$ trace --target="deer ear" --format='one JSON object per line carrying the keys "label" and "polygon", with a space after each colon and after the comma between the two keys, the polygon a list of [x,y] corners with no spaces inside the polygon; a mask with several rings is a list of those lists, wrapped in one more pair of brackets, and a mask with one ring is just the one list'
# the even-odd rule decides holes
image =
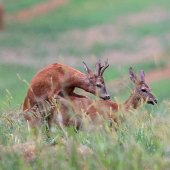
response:
{"label": "deer ear", "polygon": [[87,66],[83,61],[83,66],[85,70],[87,76],[90,77],[94,76],[94,74],[91,70],[91,69],[87,67]]}
{"label": "deer ear", "polygon": [[143,70],[140,70],[139,73],[139,80],[145,82],[145,75]]}
{"label": "deer ear", "polygon": [[129,68],[130,78],[133,83],[135,83],[135,82],[137,78],[135,73],[132,68],[132,67]]}

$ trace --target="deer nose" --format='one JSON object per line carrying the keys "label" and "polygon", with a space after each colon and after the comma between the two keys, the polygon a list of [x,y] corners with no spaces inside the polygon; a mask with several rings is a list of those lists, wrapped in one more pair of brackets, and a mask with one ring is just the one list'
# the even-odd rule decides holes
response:
{"label": "deer nose", "polygon": [[105,95],[107,96],[101,98],[104,100],[109,100],[110,98],[110,96],[109,95]]}
{"label": "deer nose", "polygon": [[109,100],[110,98],[110,96],[108,95],[106,95],[105,100]]}
{"label": "deer nose", "polygon": [[154,101],[157,105],[157,100],[155,100]]}

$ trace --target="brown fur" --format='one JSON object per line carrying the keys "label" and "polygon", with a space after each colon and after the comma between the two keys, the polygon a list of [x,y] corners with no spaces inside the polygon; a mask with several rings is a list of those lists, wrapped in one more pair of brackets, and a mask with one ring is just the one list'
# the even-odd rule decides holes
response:
{"label": "brown fur", "polygon": [[[81,109],[83,109],[83,112],[90,117],[90,119],[94,122],[96,121],[97,115],[99,115],[106,119],[109,119],[117,123],[118,123],[117,119],[118,113],[120,110],[124,113],[125,113],[129,112],[130,108],[136,109],[141,105],[142,101],[152,104],[148,102],[155,101],[156,103],[155,97],[151,94],[151,90],[147,84],[145,84],[144,78],[144,76],[142,80],[140,80],[133,71],[133,76],[130,72],[131,78],[131,79],[134,83],[134,89],[132,93],[125,103],[121,104],[118,104],[110,100],[105,100],[107,101],[101,100],[93,100],[86,97],[85,96],[80,98],[79,96],[74,96],[76,95],[69,96],[70,103],[73,108],[75,108],[74,111],[76,113],[82,113]],[[69,122],[69,115],[65,111],[61,110],[61,114],[63,118],[63,120],[67,119],[67,123]],[[142,89],[146,89],[147,93],[142,91]],[[68,125],[72,125],[75,123],[71,121],[71,124],[67,124]],[[79,128],[80,123],[77,123],[77,128]],[[64,120],[62,125],[66,125]],[[122,120],[121,118],[121,122],[124,121],[124,117]],[[80,115],[80,119],[82,118]]]}
{"label": "brown fur", "polygon": [[[43,69],[36,74],[33,78],[30,84],[30,87],[28,88],[27,95],[24,102],[23,109],[25,118],[28,122],[31,129],[35,129],[36,123],[39,118],[38,119],[38,115],[36,112],[37,108],[34,106],[39,107],[40,112],[41,116],[44,116],[45,113],[41,113],[41,110],[39,106],[43,105],[45,100],[51,102],[53,97],[58,98],[63,100],[65,99],[60,96],[61,90],[64,95],[66,94],[69,95],[74,95],[74,91],[75,87],[81,88],[82,89],[95,95],[96,94],[100,97],[104,98],[109,96],[106,91],[104,79],[100,74],[97,75],[90,70],[84,63],[84,67],[87,75],[84,74],[68,66],[57,63],[48,66]],[[96,63],[96,67],[95,71],[100,69],[101,71],[100,63],[101,65],[100,60]],[[96,87],[96,84],[100,84],[101,88]]]}

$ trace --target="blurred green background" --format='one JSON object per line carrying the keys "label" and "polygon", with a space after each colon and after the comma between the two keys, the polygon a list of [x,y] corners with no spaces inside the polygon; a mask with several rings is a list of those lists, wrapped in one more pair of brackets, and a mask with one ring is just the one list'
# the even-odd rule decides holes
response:
{"label": "blurred green background", "polygon": [[[4,0],[3,5],[5,13],[4,20],[4,27],[0,34],[0,77],[1,81],[0,86],[0,107],[5,108],[4,102],[7,103],[6,95],[9,95],[6,91],[7,88],[13,97],[13,104],[20,104],[25,98],[28,86],[25,82],[19,80],[17,74],[23,79],[29,82],[36,73],[44,67],[52,63],[58,62],[63,63],[84,72],[82,65],[83,60],[93,70],[94,64],[99,58],[103,63],[108,57],[110,65],[104,75],[108,86],[108,90],[113,100],[116,98],[121,102],[125,102],[130,94],[128,87],[134,88],[128,77],[130,65],[137,72],[141,69],[145,70],[146,77],[151,72],[157,72],[162,73],[155,77],[150,76],[148,85],[152,88],[153,93],[158,97],[158,107],[161,107],[164,100],[169,100],[170,82],[170,74],[164,76],[163,70],[169,68],[170,38],[170,1],[166,0],[145,0],[141,1],[131,0],[123,0],[119,1],[107,0],[76,0],[64,1],[60,4],[52,4],[53,8],[49,5],[50,1],[42,0],[31,0],[27,1],[17,0],[13,1],[9,0]],[[77,89],[76,92],[88,95],[92,98],[95,97]],[[46,6],[42,6],[42,3],[46,3]],[[117,78],[120,78],[117,84]]]}
{"label": "blurred green background", "polygon": [[[2,0],[4,12],[3,28],[0,32],[0,108],[0,151],[0,169],[57,169],[97,169],[116,169],[125,170],[139,169],[170,170],[170,135],[169,131],[170,127],[170,32],[170,0],[123,0]],[[59,129],[56,124],[52,125],[50,138],[47,138],[41,124],[37,130],[37,139],[34,134],[35,130],[31,130],[22,115],[22,103],[25,98],[28,87],[27,82],[29,83],[35,74],[40,70],[49,64],[59,62],[70,66],[84,73],[82,62],[85,62],[93,71],[95,62],[100,58],[103,64],[108,57],[109,61],[109,67],[104,74],[108,91],[113,101],[125,102],[131,93],[130,89],[133,89],[133,84],[129,78],[129,67],[132,67],[137,74],[141,68],[144,70],[146,77],[146,83],[152,88],[152,92],[158,97],[158,107],[145,104],[137,110],[125,114],[125,122],[120,124],[116,132],[114,126],[110,128],[110,122],[102,122],[98,124],[88,124],[88,118],[82,120],[85,129],[76,133],[74,127],[64,127]],[[76,92],[87,95],[91,98],[96,98],[93,95],[86,93],[82,90],[76,88]],[[104,118],[100,116],[96,118],[101,120]],[[121,110],[117,113],[121,117]],[[46,121],[42,124],[46,127]]]}

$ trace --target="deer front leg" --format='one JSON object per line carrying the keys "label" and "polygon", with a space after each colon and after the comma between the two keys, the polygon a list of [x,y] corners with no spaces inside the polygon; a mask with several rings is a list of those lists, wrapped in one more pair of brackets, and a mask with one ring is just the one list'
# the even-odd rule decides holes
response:
{"label": "deer front leg", "polygon": [[[72,102],[69,97],[70,96],[65,97],[68,99],[66,101],[66,99],[59,96],[57,96],[56,98],[55,96],[56,102],[56,103],[60,103],[60,104],[59,108],[55,110],[55,116],[57,116],[56,123],[57,125],[60,124],[67,126],[73,125],[74,126],[78,129],[77,127],[81,126],[80,125],[81,119],[81,115],[76,113],[74,107],[75,107],[72,103]],[[61,125],[60,126],[61,128]]]}
{"label": "deer front leg", "polygon": [[51,90],[48,96],[49,100],[48,100],[50,107],[50,111],[51,113],[48,120],[51,120],[49,121],[48,122],[48,126],[50,127],[52,122],[56,121],[55,122],[55,123],[60,129],[62,125],[65,125],[72,124],[73,121],[74,123],[74,119],[75,115],[73,107],[69,97],[68,97],[66,92],[62,92],[56,91],[55,92]]}

